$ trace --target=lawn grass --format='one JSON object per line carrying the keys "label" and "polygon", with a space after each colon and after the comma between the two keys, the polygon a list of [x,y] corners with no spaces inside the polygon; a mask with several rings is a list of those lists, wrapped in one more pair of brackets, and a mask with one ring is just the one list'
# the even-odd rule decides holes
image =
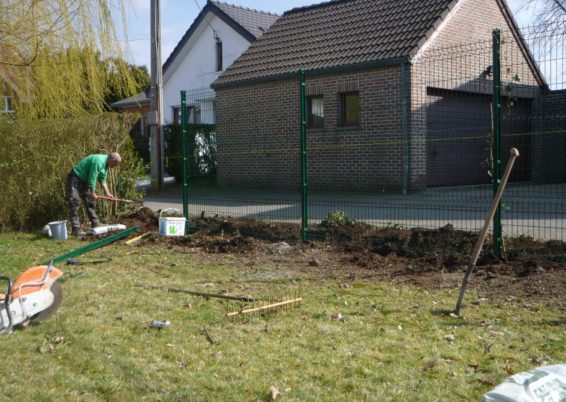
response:
{"label": "lawn grass", "polygon": [[[218,264],[201,252],[180,252],[154,246],[129,247],[118,243],[94,251],[78,259],[88,262],[110,257],[111,263],[60,266],[68,279],[62,283],[64,298],[60,311],[51,319],[0,338],[0,350],[6,361],[0,368],[0,399],[14,401],[140,401],[144,400],[187,401],[267,401],[270,386],[277,387],[284,401],[474,401],[508,376],[544,364],[566,363],[565,312],[541,303],[487,301],[464,308],[464,319],[446,314],[455,306],[458,288],[424,288],[359,280],[323,280],[312,274],[291,273],[266,264],[250,268],[228,256]],[[30,235],[0,235],[1,274],[14,277],[26,267],[86,245],[75,240],[53,241]],[[234,320],[225,318],[226,311],[238,311],[238,303],[138,287],[140,285],[171,287],[205,292],[266,297],[300,294],[304,301],[300,306]],[[151,319],[170,320],[171,326],[160,331],[149,327]],[[215,344],[211,344],[204,334],[205,327]],[[339,312],[342,319],[331,319]],[[466,299],[474,300],[473,292]]]}

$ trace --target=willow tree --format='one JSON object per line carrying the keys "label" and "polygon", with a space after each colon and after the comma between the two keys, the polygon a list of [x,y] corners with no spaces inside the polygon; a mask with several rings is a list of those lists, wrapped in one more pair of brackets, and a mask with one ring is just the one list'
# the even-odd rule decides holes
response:
{"label": "willow tree", "polygon": [[0,77],[2,94],[12,96],[15,115],[30,118],[59,117],[70,117],[103,112],[107,106],[104,101],[110,90],[119,91],[125,96],[133,95],[137,89],[136,80],[124,59],[125,51],[118,39],[115,21],[121,21],[125,37],[126,17],[124,0],[0,0]]}

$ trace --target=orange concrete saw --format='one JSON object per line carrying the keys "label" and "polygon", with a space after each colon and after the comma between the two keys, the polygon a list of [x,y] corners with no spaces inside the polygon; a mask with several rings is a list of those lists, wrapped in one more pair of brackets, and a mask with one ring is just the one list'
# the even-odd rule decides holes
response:
{"label": "orange concrete saw", "polygon": [[7,290],[6,294],[0,294],[0,335],[10,333],[13,327],[18,326],[24,326],[32,322],[37,322],[45,320],[52,316],[59,308],[62,298],[62,291],[57,279],[63,275],[63,272],[56,268],[50,263],[49,265],[38,266],[30,268],[22,273],[13,281],[8,277],[4,276],[0,276],[0,281],[7,281]]}

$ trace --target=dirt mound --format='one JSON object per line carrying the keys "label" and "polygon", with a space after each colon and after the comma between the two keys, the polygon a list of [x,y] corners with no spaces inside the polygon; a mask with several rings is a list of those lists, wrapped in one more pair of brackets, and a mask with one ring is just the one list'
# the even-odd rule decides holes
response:
{"label": "dirt mound", "polygon": [[[321,224],[309,228],[309,238],[314,240],[305,245],[300,242],[300,225],[241,219],[216,217],[192,219],[189,226],[189,237],[166,237],[158,234],[158,215],[146,208],[121,217],[120,222],[130,226],[140,226],[141,231],[156,233],[143,241],[172,248],[198,248],[207,253],[222,255],[240,255],[267,263],[275,261],[289,270],[314,271],[321,275],[328,275],[328,267],[336,275],[355,278],[359,277],[392,280],[412,283],[424,286],[458,286],[461,282],[477,239],[477,234],[456,230],[450,225],[435,230],[420,228],[409,229],[393,227],[381,228],[355,222],[331,226]],[[566,286],[566,243],[558,241],[539,242],[527,237],[505,239],[505,257],[499,260],[491,253],[491,238],[487,239],[475,269],[472,280],[473,286],[491,297],[557,300],[564,302],[563,290]],[[294,251],[287,253],[266,252],[268,244],[283,242]]]}
{"label": "dirt mound", "polygon": [[208,232],[212,235],[240,235],[246,237],[251,237],[271,242],[284,241],[291,243],[296,243],[300,238],[300,228],[296,224],[264,222],[245,218],[236,219],[232,218],[221,218],[215,217],[213,218],[202,218],[191,222],[191,231],[201,232],[204,231]]}
{"label": "dirt mound", "polygon": [[126,225],[128,227],[139,226],[141,232],[151,232],[159,230],[159,218],[157,214],[147,207],[140,208],[141,209],[122,215],[118,218],[118,223]]}
{"label": "dirt mound", "polygon": [[194,246],[203,248],[206,252],[211,253],[247,254],[255,250],[255,242],[253,238],[238,235],[232,236],[217,236],[204,234],[196,237],[193,243]]}
{"label": "dirt mound", "polygon": [[[420,228],[409,229],[389,227],[381,228],[360,223],[350,223],[327,228],[322,224],[309,228],[309,238],[321,240],[325,243],[332,244],[335,252],[341,252],[347,254],[350,261],[358,266],[370,268],[380,261],[380,257],[397,257],[412,261],[410,265],[445,272],[458,272],[464,270],[468,263],[477,239],[477,234],[458,230],[449,225],[435,230]],[[154,238],[168,244],[179,246],[200,247],[209,252],[228,253],[247,253],[253,250],[257,241],[274,242],[284,241],[292,245],[300,244],[300,225],[285,223],[265,222],[248,219],[211,217],[190,220],[189,228],[190,236],[181,238],[173,237]],[[480,271],[489,272],[493,275],[508,275],[519,277],[539,274],[544,271],[563,269],[566,265],[566,243],[558,241],[538,242],[526,237],[506,240],[506,250],[504,258],[500,260],[491,253],[491,240],[488,236],[476,265]],[[142,209],[120,217],[120,222],[129,226],[140,226],[141,231],[158,232],[158,214],[147,208]]]}

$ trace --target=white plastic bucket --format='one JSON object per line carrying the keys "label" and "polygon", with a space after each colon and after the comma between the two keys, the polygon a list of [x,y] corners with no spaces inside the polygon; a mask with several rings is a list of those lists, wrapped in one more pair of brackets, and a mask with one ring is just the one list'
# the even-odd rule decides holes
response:
{"label": "white plastic bucket", "polygon": [[56,240],[66,240],[68,237],[66,224],[67,220],[59,220],[61,221],[56,221],[48,223],[49,228],[51,233],[51,237]]}
{"label": "white plastic bucket", "polygon": [[166,236],[184,236],[185,234],[186,218],[182,217],[162,217],[163,212],[170,210],[179,211],[174,208],[168,208],[170,209],[165,209],[160,212],[159,225],[159,234]]}

